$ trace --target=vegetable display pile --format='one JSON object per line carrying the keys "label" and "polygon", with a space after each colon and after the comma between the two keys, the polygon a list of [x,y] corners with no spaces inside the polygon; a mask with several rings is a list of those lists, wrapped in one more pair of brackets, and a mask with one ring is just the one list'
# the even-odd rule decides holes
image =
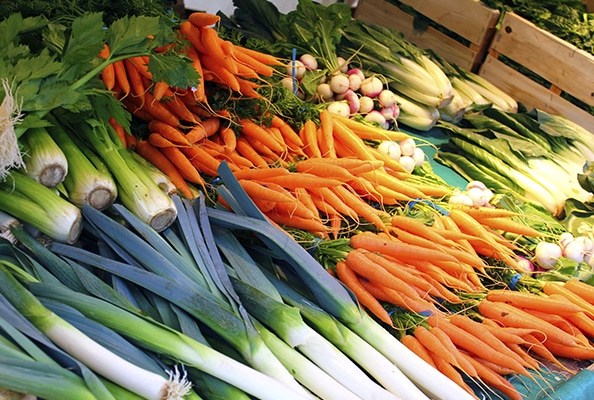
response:
{"label": "vegetable display pile", "polygon": [[[489,83],[403,41],[398,33],[352,20],[348,6],[338,3],[327,7],[301,0],[295,11],[283,16],[267,1],[237,0],[238,11],[232,18],[195,11],[184,19],[168,14],[131,14],[108,20],[102,12],[82,12],[71,17],[12,12],[0,21],[0,78],[3,82],[0,122],[2,146],[0,200],[0,389],[47,399],[427,399],[524,399],[528,381],[544,392],[555,391],[551,370],[571,376],[594,358],[594,245],[591,226],[591,173],[584,161],[593,159],[589,135],[562,118],[537,111],[521,112],[514,101]],[[434,172],[428,151],[468,183],[458,188]],[[448,136],[447,142],[436,146],[423,133],[439,129]],[[372,108],[350,108],[364,97],[371,99]],[[326,82],[335,89],[324,98],[318,88]],[[367,117],[374,110],[385,118]]]}

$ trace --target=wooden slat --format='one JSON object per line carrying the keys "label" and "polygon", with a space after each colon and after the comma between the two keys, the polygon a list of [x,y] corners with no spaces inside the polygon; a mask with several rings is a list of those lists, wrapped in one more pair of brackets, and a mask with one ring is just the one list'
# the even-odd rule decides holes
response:
{"label": "wooden slat", "polygon": [[494,57],[488,55],[478,74],[495,84],[501,89],[519,102],[525,105],[528,109],[537,108],[550,113],[564,116],[588,130],[594,133],[594,116],[579,108],[538,83],[533,81],[514,69],[508,66]]}
{"label": "wooden slat", "polygon": [[491,44],[491,49],[504,56],[518,63],[537,74],[565,92],[587,104],[594,106],[594,57],[563,40],[543,30],[521,17],[513,13],[506,13],[503,18],[501,28],[495,35]]}
{"label": "wooden slat", "polygon": [[[471,71],[476,72],[481,63],[491,38],[494,32],[494,28],[499,12],[494,10],[484,13],[485,7],[475,0],[429,0],[419,1],[405,0],[406,4],[413,5],[421,11],[426,12],[437,18],[436,22],[468,40],[472,45],[466,45],[432,27],[419,31],[415,26],[414,17],[392,4],[384,0],[361,0],[354,12],[354,17],[362,21],[395,29],[403,33],[405,39],[422,49],[432,50],[449,62]],[[461,14],[452,11],[457,1],[468,2],[466,11],[469,12],[463,23]],[[425,2],[441,5],[435,9],[441,13],[426,9]],[[442,3],[449,3],[450,7],[444,7]]]}
{"label": "wooden slat", "polygon": [[478,0],[400,0],[402,3],[410,6],[420,13],[441,25],[465,38],[476,45],[481,46],[487,37],[490,29],[494,29],[500,14],[498,11],[485,6]]}

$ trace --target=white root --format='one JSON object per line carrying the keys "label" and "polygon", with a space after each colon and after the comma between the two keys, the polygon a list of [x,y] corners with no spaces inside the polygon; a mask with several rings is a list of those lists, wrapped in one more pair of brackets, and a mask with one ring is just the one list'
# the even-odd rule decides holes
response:
{"label": "white root", "polygon": [[15,95],[12,91],[13,89],[7,79],[3,79],[2,84],[5,95],[0,106],[0,180],[4,179],[8,173],[9,169],[14,168],[24,167],[22,156],[19,148],[14,126],[22,121],[21,106],[15,102]]}

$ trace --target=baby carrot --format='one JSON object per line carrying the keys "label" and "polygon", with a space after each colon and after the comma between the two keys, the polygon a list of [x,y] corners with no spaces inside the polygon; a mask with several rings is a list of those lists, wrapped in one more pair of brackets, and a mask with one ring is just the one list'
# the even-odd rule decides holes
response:
{"label": "baby carrot", "polygon": [[195,26],[199,27],[201,26],[205,27],[217,24],[220,20],[219,16],[211,13],[203,12],[193,12],[187,16],[187,20]]}
{"label": "baby carrot", "polygon": [[177,167],[184,179],[190,182],[195,183],[202,185],[205,185],[205,181],[194,166],[188,159],[186,155],[177,147],[164,147],[159,150]]}
{"label": "baby carrot", "polygon": [[436,366],[432,359],[427,350],[414,335],[410,334],[405,334],[400,340],[402,344],[430,365],[434,367]]}
{"label": "baby carrot", "polygon": [[332,117],[334,120],[338,120],[351,129],[356,135],[362,139],[375,140],[386,140],[397,141],[407,139],[411,136],[402,131],[389,130],[383,129],[373,125],[362,123],[353,119],[336,114],[333,114]]}
{"label": "baby carrot", "polygon": [[254,122],[245,118],[240,120],[241,130],[241,134],[251,137],[255,138],[261,142],[275,153],[279,154],[284,152],[285,150],[282,144],[271,135],[265,129]]}
{"label": "baby carrot", "polygon": [[582,311],[581,307],[569,301],[563,301],[554,297],[527,292],[523,292],[504,289],[492,289],[487,292],[486,299],[493,301],[504,302],[520,308],[537,310],[558,315],[567,316]]}
{"label": "baby carrot", "polygon": [[322,156],[317,140],[317,127],[313,121],[307,120],[304,124],[300,132],[300,136],[302,140],[303,144],[303,150],[309,158],[319,157],[323,157]]}
{"label": "baby carrot", "polygon": [[270,177],[265,180],[267,182],[271,182],[279,184],[287,188],[292,189],[297,187],[314,188],[328,188],[341,186],[342,182],[333,178],[322,177],[312,174],[300,172],[288,172],[290,173],[280,176]]}
{"label": "baby carrot", "polygon": [[378,300],[374,297],[363,287],[359,281],[359,279],[353,270],[343,261],[336,262],[336,271],[339,278],[355,295],[359,302],[382,321],[388,325],[393,326],[393,324],[389,314]]}
{"label": "baby carrot", "polygon": [[481,224],[488,226],[491,228],[507,232],[530,237],[540,237],[544,235],[543,233],[535,229],[528,225],[523,222],[504,217],[498,217],[496,218],[481,218],[480,220]]}
{"label": "baby carrot", "polygon": [[149,131],[161,134],[164,137],[170,141],[178,145],[186,146],[190,146],[191,144],[187,139],[182,131],[171,125],[165,122],[160,120],[155,119],[149,122],[148,127]]}
{"label": "baby carrot", "polygon": [[571,291],[566,288],[564,283],[551,281],[545,283],[542,288],[543,292],[549,295],[557,294],[563,296],[571,302],[579,306],[586,314],[592,318],[594,318],[594,306],[580,296]]}
{"label": "baby carrot", "polygon": [[536,317],[525,311],[511,305],[505,303],[486,300],[481,300],[478,305],[479,312],[483,315],[499,322],[506,326],[522,328],[529,328],[541,333],[546,338],[545,342],[550,340],[556,342],[569,346],[576,346],[580,344],[577,339],[551,324]]}
{"label": "baby carrot", "polygon": [[570,279],[564,283],[564,288],[580,297],[589,303],[594,305],[594,286],[593,286],[578,279]]}
{"label": "baby carrot", "polygon": [[178,189],[183,196],[187,198],[194,198],[193,194],[187,183],[175,165],[162,153],[158,149],[151,145],[145,140],[139,140],[136,146],[136,150],[138,154],[151,163],[169,177],[174,186]]}
{"label": "baby carrot", "polygon": [[482,382],[500,391],[512,400],[523,400],[523,397],[515,386],[502,376],[486,366],[475,360],[475,358],[470,355],[466,355],[469,362],[473,364]]}
{"label": "baby carrot", "polygon": [[283,193],[272,189],[267,186],[251,180],[241,179],[240,178],[239,182],[248,195],[251,197],[257,198],[274,202],[294,202],[297,200],[287,192]]}

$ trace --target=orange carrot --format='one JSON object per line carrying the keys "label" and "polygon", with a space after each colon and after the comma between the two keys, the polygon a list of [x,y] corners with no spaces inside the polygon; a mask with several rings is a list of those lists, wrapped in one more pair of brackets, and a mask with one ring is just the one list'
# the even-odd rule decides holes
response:
{"label": "orange carrot", "polygon": [[252,162],[256,167],[261,168],[268,168],[269,166],[268,162],[256,151],[247,139],[243,136],[238,136],[236,142],[236,149],[238,153]]}
{"label": "orange carrot", "polygon": [[[115,70],[112,62],[104,67],[101,73],[101,78],[105,85],[107,90],[112,90],[115,86],[116,79],[115,76]],[[103,50],[99,53],[99,57],[105,59],[109,58],[110,50],[108,44],[104,44]]]}
{"label": "orange carrot", "polygon": [[379,301],[378,301],[362,286],[354,271],[353,272],[343,260],[336,263],[336,271],[339,278],[355,295],[359,302],[383,322],[391,326],[393,326],[390,316]]}
{"label": "orange carrot", "polygon": [[297,172],[288,172],[290,173],[280,176],[270,177],[265,180],[267,182],[271,182],[279,184],[289,189],[293,189],[298,187],[313,188],[328,188],[342,185],[342,182],[333,178],[327,178],[307,173]]}
{"label": "orange carrot", "polygon": [[522,214],[507,209],[494,207],[477,206],[457,205],[453,205],[452,208],[455,209],[459,209],[476,219],[480,220],[484,218],[509,218],[513,217],[522,216]]}
{"label": "orange carrot", "polygon": [[344,185],[334,186],[330,188],[333,191],[352,209],[360,216],[373,225],[382,231],[387,232],[387,227],[384,218],[387,218],[387,213],[381,211],[376,209],[355,194]]}
{"label": "orange carrot", "polygon": [[594,286],[593,286],[578,279],[570,279],[564,283],[564,288],[580,297],[589,303],[594,305]]}
{"label": "orange carrot", "polygon": [[279,154],[284,152],[285,150],[282,144],[277,141],[274,137],[261,126],[248,119],[240,119],[241,130],[241,134],[245,135],[249,137],[253,137],[261,142],[275,153]]}
{"label": "orange carrot", "polygon": [[125,131],[124,127],[117,123],[117,122],[111,115],[109,118],[109,123],[113,128],[116,133],[122,144],[126,145],[127,140],[126,139],[127,132]]}
{"label": "orange carrot", "polygon": [[112,64],[114,67],[115,80],[117,85],[119,86],[124,96],[125,97],[129,95],[131,90],[130,82],[129,81],[124,62],[124,60],[118,60]]}
{"label": "orange carrot", "polygon": [[259,76],[264,76],[271,77],[274,73],[274,68],[269,65],[265,64],[243,51],[234,51],[233,56],[239,65],[243,65],[251,69],[255,73]]}
{"label": "orange carrot", "polygon": [[191,144],[187,139],[183,132],[175,127],[163,121],[156,119],[149,122],[148,127],[149,131],[161,134],[162,136],[166,138],[173,143],[178,145],[185,146],[190,146]]}
{"label": "orange carrot", "polygon": [[147,139],[149,143],[153,146],[158,148],[171,147],[179,147],[180,145],[173,142],[165,137],[160,133],[154,132],[153,132],[148,135]]}
{"label": "orange carrot", "polygon": [[229,56],[224,53],[222,45],[223,39],[220,38],[216,29],[209,27],[198,27],[200,34],[200,38],[203,50],[203,51],[197,48],[198,51],[209,56],[200,59],[205,67],[204,61],[213,60],[212,66],[217,65],[220,67],[210,71],[212,71],[219,74],[219,68],[229,71],[232,75],[237,74],[237,66],[234,60]]}
{"label": "orange carrot", "polygon": [[523,336],[524,340],[523,347],[527,349],[530,354],[530,351],[542,359],[556,366],[569,372],[569,369],[544,345],[542,341],[532,334],[526,334]]}
{"label": "orange carrot", "polygon": [[494,229],[501,230],[505,232],[508,232],[530,237],[540,237],[544,235],[543,233],[520,221],[517,221],[509,218],[503,217],[499,217],[495,218],[482,218],[479,220],[482,224]]}
{"label": "orange carrot", "polygon": [[322,156],[317,140],[317,128],[314,122],[308,119],[304,124],[300,132],[300,136],[302,140],[303,144],[303,149],[307,156],[311,158],[316,157],[320,157]]}
{"label": "orange carrot", "polygon": [[544,284],[542,289],[544,293],[548,294],[550,296],[554,294],[560,295],[564,297],[573,303],[579,306],[589,317],[594,318],[594,306],[580,296],[571,291],[566,288],[564,283],[559,282],[549,281]]}
{"label": "orange carrot", "polygon": [[272,55],[268,54],[242,46],[236,46],[236,52],[242,52],[249,55],[253,58],[259,61],[264,64],[274,66],[283,66],[284,64],[276,57]]}
{"label": "orange carrot", "polygon": [[189,91],[196,102],[207,102],[204,80],[204,72],[200,58],[195,48],[191,46],[186,46],[184,50],[186,54],[192,61],[192,65],[194,69],[198,72],[199,76],[199,81],[195,83],[194,87]]}
{"label": "orange carrot", "polygon": [[237,142],[237,136],[234,130],[230,127],[222,127],[219,131],[219,135],[224,144],[226,151],[231,151],[235,150]]}
{"label": "orange carrot", "polygon": [[[315,196],[312,198],[318,198],[329,205],[334,209],[333,212],[337,212],[346,218],[350,218],[355,221],[358,221],[358,214],[349,206],[334,192],[328,187],[316,187],[306,186],[306,189]],[[324,210],[320,209],[322,211]]]}
{"label": "orange carrot", "polygon": [[432,353],[433,358],[436,366],[438,370],[454,382],[459,386],[466,390],[471,396],[478,400],[478,398],[473,391],[466,382],[459,371],[452,365],[448,363],[437,355]]}
{"label": "orange carrot", "polygon": [[195,26],[200,27],[204,27],[214,25],[220,22],[220,17],[214,14],[209,13],[205,12],[193,12],[187,16],[187,20]]}
{"label": "orange carrot", "polygon": [[446,348],[444,348],[444,345],[440,339],[435,335],[431,333],[429,329],[422,325],[417,325],[414,330],[414,335],[429,352],[435,354],[441,359],[454,366],[458,366],[457,360],[453,354]]}
{"label": "orange carrot", "polygon": [[474,366],[480,379],[486,384],[500,391],[512,400],[523,400],[523,397],[515,386],[502,376],[495,372],[491,369],[477,361],[472,356],[468,355],[467,358]]}
{"label": "orange carrot", "polygon": [[187,140],[191,143],[194,143],[211,136],[218,132],[221,125],[221,121],[219,117],[210,117],[197,122],[197,124],[188,131],[186,135]]}
{"label": "orange carrot", "polygon": [[218,176],[217,170],[219,166],[220,161],[215,158],[203,149],[198,145],[194,145],[189,147],[182,147],[181,150],[198,170],[211,176]]}
{"label": "orange carrot", "polygon": [[371,153],[368,146],[349,128],[340,121],[334,119],[333,124],[333,135],[335,140],[343,144],[351,152],[350,156],[354,156],[364,160],[374,160],[375,158]]}
{"label": "orange carrot", "polygon": [[214,58],[206,57],[202,57],[201,61],[203,69],[206,77],[208,72],[212,73],[212,78],[205,77],[206,80],[212,80],[218,83],[228,86],[232,90],[236,92],[241,92],[241,87],[238,78],[232,71],[216,62],[218,61]]}
{"label": "orange carrot", "polygon": [[192,163],[188,159],[186,155],[177,147],[164,147],[159,150],[177,167],[184,179],[190,182],[195,183],[202,185],[205,185],[205,182],[203,178]]}
{"label": "orange carrot", "polygon": [[527,292],[523,292],[504,289],[492,289],[487,292],[485,299],[498,302],[504,302],[520,308],[538,310],[557,315],[567,316],[582,311],[581,307],[569,301],[563,301],[554,297]]}
{"label": "orange carrot", "polygon": [[252,180],[240,179],[239,182],[248,195],[252,197],[270,201],[278,203],[279,202],[296,202],[296,200],[287,190],[283,193],[272,189],[263,184],[258,183]]}
{"label": "orange carrot", "polygon": [[194,198],[193,194],[187,183],[175,165],[162,153],[158,149],[151,145],[146,140],[142,140],[137,142],[136,149],[137,153],[151,163],[169,177],[174,186],[178,189],[183,196],[187,198]]}
{"label": "orange carrot", "polygon": [[452,242],[434,231],[435,230],[418,219],[398,214],[394,214],[390,220],[391,225],[420,236],[442,246],[451,246]]}
{"label": "orange carrot", "polygon": [[456,346],[448,335],[439,327],[432,327],[429,331],[429,333],[436,337],[442,345],[443,349],[447,352],[451,354],[455,361],[452,365],[460,369],[464,373],[470,377],[477,377],[477,372],[472,363],[469,362],[466,357],[461,354],[462,350],[461,350]]}
{"label": "orange carrot", "polygon": [[169,110],[160,102],[155,100],[153,96],[150,92],[145,92],[145,101],[142,108],[152,116],[157,119],[170,125],[174,127],[180,126],[180,120]]}
{"label": "orange carrot", "polygon": [[244,169],[237,171],[234,173],[237,179],[256,180],[265,180],[270,177],[277,176],[283,176],[288,174],[290,172],[286,169],[281,167],[275,168],[256,168]]}
{"label": "orange carrot", "polygon": [[353,119],[336,114],[333,114],[332,117],[334,120],[338,120],[351,129],[356,135],[362,139],[375,140],[386,140],[397,141],[407,139],[411,137],[410,135],[402,131],[390,130],[383,129],[373,125],[360,122]]}
{"label": "orange carrot", "polygon": [[295,216],[290,215],[285,213],[280,213],[274,209],[266,214],[270,219],[278,224],[284,225],[290,227],[307,231],[323,237],[327,237],[327,227],[322,223],[314,219],[308,218],[303,218]]}
{"label": "orange carrot", "polygon": [[324,158],[311,158],[297,162],[295,166],[298,172],[307,172],[315,175],[324,176],[337,179],[343,182],[346,182],[350,180],[356,179],[356,177],[350,173],[347,169],[339,165],[323,162]]}
{"label": "orange carrot", "polygon": [[153,92],[153,94],[156,100],[160,101],[163,97],[169,88],[169,85],[164,81],[159,81],[154,83]]}
{"label": "orange carrot", "polygon": [[435,363],[429,354],[427,350],[414,335],[410,334],[405,334],[400,340],[402,344],[430,365],[435,367]]}
{"label": "orange carrot", "polygon": [[271,121],[271,126],[274,126],[280,129],[286,143],[296,148],[296,149],[300,149],[304,144],[302,140],[294,129],[287,122],[277,115],[273,115]]}
{"label": "orange carrot", "polygon": [[568,334],[562,330],[545,321],[530,314],[518,308],[505,303],[486,300],[481,300],[478,305],[480,313],[487,317],[500,322],[505,326],[534,329],[544,335],[547,341],[554,341],[569,346],[575,346],[579,345],[579,341],[574,337]]}
{"label": "orange carrot", "polygon": [[487,359],[498,364],[512,369],[521,375],[530,376],[529,372],[525,368],[522,363],[506,354],[500,353],[493,349],[488,343],[459,327],[450,322],[445,318],[440,318],[434,315],[428,317],[427,322],[433,327],[438,327],[442,329],[458,347],[478,356]]}
{"label": "orange carrot", "polygon": [[324,109],[319,113],[320,119],[321,132],[322,134],[318,143],[320,148],[322,152],[322,157],[336,157],[336,153],[334,147],[334,140],[333,135],[334,125],[334,121],[330,112],[328,109]]}

